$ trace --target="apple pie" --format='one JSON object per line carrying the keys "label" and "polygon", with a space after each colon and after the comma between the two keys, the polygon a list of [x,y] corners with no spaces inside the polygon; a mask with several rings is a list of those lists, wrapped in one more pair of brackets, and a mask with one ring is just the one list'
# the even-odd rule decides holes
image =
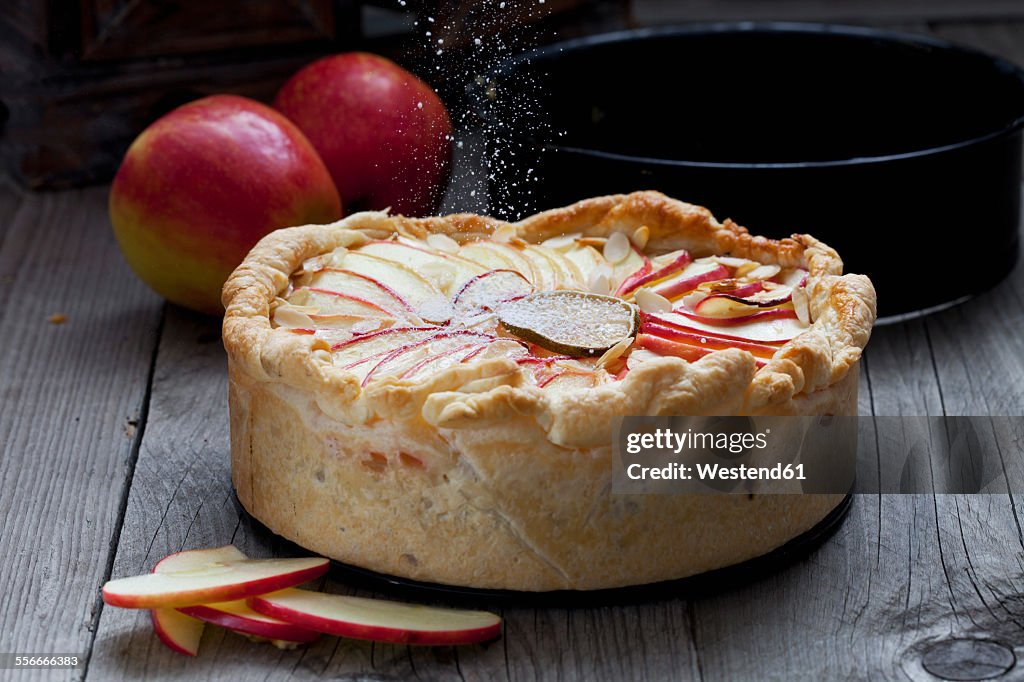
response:
{"label": "apple pie", "polygon": [[536,591],[620,587],[685,577],[764,555],[813,527],[843,500],[843,495],[616,495],[611,491],[613,422],[626,415],[855,415],[858,361],[875,319],[875,292],[867,277],[844,274],[836,251],[807,234],[776,240],[753,236],[732,221],[718,222],[708,210],[650,191],[589,199],[512,223],[470,214],[418,219],[364,211],[336,223],[282,229],[262,239],[224,286],[224,340],[229,360],[232,472],[238,498],[249,512],[275,532],[313,551],[355,566],[408,579],[461,586]]}

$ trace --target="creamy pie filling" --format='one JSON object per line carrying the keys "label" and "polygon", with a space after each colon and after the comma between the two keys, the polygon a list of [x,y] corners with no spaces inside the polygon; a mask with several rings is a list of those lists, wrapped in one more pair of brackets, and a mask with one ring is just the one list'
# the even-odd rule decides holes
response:
{"label": "creamy pie filling", "polygon": [[[589,388],[623,379],[636,364],[667,355],[693,362],[714,351],[735,348],[750,352],[762,367],[780,347],[809,327],[807,271],[727,256],[696,257],[684,250],[649,256],[644,254],[648,232],[643,226],[630,235],[618,231],[606,239],[573,234],[555,237],[539,245],[527,244],[509,231],[499,230],[488,239],[460,243],[445,235],[433,234],[422,240],[401,234],[311,258],[292,276],[289,290],[273,306],[272,325],[300,334],[315,334],[330,343],[333,364],[356,374],[364,384],[386,377],[417,381],[457,364],[492,358],[509,358],[526,368],[537,386],[552,389]],[[579,294],[544,295],[559,289]]]}

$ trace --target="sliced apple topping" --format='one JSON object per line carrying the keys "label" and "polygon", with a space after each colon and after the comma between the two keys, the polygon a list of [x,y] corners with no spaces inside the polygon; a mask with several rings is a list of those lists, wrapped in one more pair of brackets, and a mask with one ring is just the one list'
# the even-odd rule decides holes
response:
{"label": "sliced apple topping", "polygon": [[553,352],[575,357],[582,357],[599,355],[624,339],[632,338],[636,333],[639,322],[639,312],[636,307],[617,298],[576,291],[560,290],[541,292],[501,304],[496,311],[500,322],[509,333]]}
{"label": "sliced apple topping", "polygon": [[370,380],[387,376],[401,376],[425,359],[451,352],[473,341],[484,342],[494,338],[486,334],[462,329],[439,331],[428,338],[399,347],[384,355],[376,363],[354,363],[345,368],[362,377],[363,386],[367,384]]}
{"label": "sliced apple topping", "polygon": [[674,300],[694,290],[702,283],[728,278],[730,274],[726,267],[718,263],[706,261],[694,261],[683,268],[675,274],[655,284],[651,287],[654,292],[670,300]]}
{"label": "sliced apple topping", "polygon": [[532,294],[534,289],[530,282],[519,273],[511,270],[491,270],[472,279],[455,295],[453,305],[458,315],[463,318],[485,311],[493,311],[499,303]]}
{"label": "sliced apple topping", "polygon": [[733,340],[777,344],[787,342],[806,330],[807,326],[800,322],[793,310],[781,308],[764,311],[741,317],[727,318],[708,318],[692,314],[678,312],[650,315],[649,319],[664,326],[673,327],[695,332],[710,334]]}

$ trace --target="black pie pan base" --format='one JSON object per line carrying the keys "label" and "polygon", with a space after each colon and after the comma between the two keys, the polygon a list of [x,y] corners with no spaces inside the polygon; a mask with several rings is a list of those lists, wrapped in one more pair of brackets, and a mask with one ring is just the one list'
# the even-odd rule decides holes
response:
{"label": "black pie pan base", "polygon": [[989,289],[1009,273],[1017,261],[1021,198],[1022,128],[1024,124],[1024,70],[1006,61],[932,38],[856,27],[779,23],[731,23],[635,30],[590,36],[545,47],[500,63],[482,83],[468,86],[486,139],[491,212],[508,220],[594,196],[650,189],[708,208],[720,219],[731,218],[755,234],[778,238],[808,232],[838,250],[849,272],[868,274],[877,288],[880,316],[936,309]]}
{"label": "black pie pan base", "polygon": [[[443,603],[468,607],[578,608],[632,604],[673,599],[697,599],[755,582],[794,563],[817,548],[839,528],[852,503],[853,494],[848,494],[828,515],[812,528],[769,553],[738,564],[690,577],[643,585],[587,591],[563,590],[544,592],[529,592],[509,590],[478,589],[415,581],[379,573],[332,560],[331,577],[348,586],[406,600]],[[261,535],[272,537],[274,546],[284,554],[307,555],[308,551],[274,533],[246,512],[239,502],[239,507]]]}

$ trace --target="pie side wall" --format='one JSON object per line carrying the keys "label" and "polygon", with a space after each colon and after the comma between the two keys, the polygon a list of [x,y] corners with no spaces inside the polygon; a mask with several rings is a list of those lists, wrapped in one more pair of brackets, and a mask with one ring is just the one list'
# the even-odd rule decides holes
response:
{"label": "pie side wall", "polygon": [[[229,368],[233,481],[241,504],[272,531],[308,549],[348,564],[409,579],[462,586],[535,591],[619,587],[689,576],[763,555],[813,527],[843,499],[838,495],[611,495],[611,447],[569,449],[553,445],[533,419],[524,416],[487,429],[436,429],[418,417],[350,426],[326,417],[310,393],[281,383],[255,382],[232,364]],[[787,403],[787,414],[856,414],[857,371],[829,388]]]}

